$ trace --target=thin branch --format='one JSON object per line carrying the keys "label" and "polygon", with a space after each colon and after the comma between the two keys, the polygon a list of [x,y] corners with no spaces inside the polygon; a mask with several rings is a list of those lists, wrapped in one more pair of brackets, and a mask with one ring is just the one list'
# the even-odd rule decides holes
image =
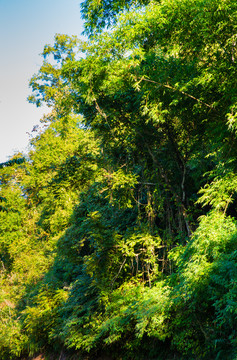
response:
{"label": "thin branch", "polygon": [[95,98],[94,101],[96,105],[96,109],[105,120],[107,121],[107,115],[103,112],[99,106],[97,101],[96,100]]}
{"label": "thin branch", "polygon": [[195,313],[195,317],[198,324],[202,333],[203,333],[204,337],[207,342],[209,342],[209,337],[205,330],[204,329],[201,322],[199,320],[196,314]]}
{"label": "thin branch", "polygon": [[91,88],[92,93],[94,96],[94,100],[96,109],[100,115],[104,118],[111,132],[113,137],[115,138],[114,134],[108,120],[108,118],[106,114],[100,107],[98,103],[94,94],[93,90]]}
{"label": "thin branch", "polygon": [[137,184],[142,185],[149,185],[156,186],[157,184],[156,183],[146,182],[137,182]]}
{"label": "thin branch", "polygon": [[183,172],[183,176],[181,185],[182,193],[182,203],[186,202],[185,201],[185,185],[184,187],[185,181],[186,171],[186,167],[184,166]]}
{"label": "thin branch", "polygon": [[229,199],[228,200],[225,207],[224,211],[224,215],[226,215],[227,210],[230,203],[233,195],[235,193],[233,192],[232,192]]}
{"label": "thin branch", "polygon": [[115,281],[118,277],[127,259],[127,257],[125,257],[125,258],[119,269],[118,273],[117,274],[114,278],[111,284],[111,287],[112,289]]}
{"label": "thin branch", "polygon": [[210,105],[195,97],[194,96],[187,93],[172,86],[168,84],[165,84],[159,83],[153,80],[147,79],[143,77],[142,77],[139,82],[144,81],[156,84],[163,87],[170,89],[174,91],[177,91],[190,98],[202,104],[211,109],[213,109],[213,106]]}

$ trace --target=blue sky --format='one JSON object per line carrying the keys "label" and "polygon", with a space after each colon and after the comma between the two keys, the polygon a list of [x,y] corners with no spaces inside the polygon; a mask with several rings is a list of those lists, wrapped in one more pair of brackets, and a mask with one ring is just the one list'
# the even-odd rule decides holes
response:
{"label": "blue sky", "polygon": [[80,12],[80,0],[0,0],[0,112],[0,163],[6,160],[17,151],[25,151],[29,140],[27,132],[31,132],[33,126],[38,124],[43,112],[47,112],[47,109],[37,108],[33,105],[27,102],[27,97],[31,92],[28,84],[32,75],[38,71],[42,61],[40,54],[45,44],[53,43],[55,33],[60,33],[80,36],[83,29],[83,25]]}

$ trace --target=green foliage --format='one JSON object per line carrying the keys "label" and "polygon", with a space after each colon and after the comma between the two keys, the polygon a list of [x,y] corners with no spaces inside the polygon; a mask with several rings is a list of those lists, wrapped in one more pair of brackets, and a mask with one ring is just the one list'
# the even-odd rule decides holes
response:
{"label": "green foliage", "polygon": [[214,179],[210,184],[206,184],[204,188],[198,192],[203,195],[197,200],[204,205],[211,205],[215,209],[224,211],[225,214],[228,208],[228,207],[234,200],[236,193],[237,178],[236,177],[235,170],[226,168],[226,164],[220,164],[217,169],[208,175]]}
{"label": "green foliage", "polygon": [[81,7],[89,42],[83,42],[74,37],[57,34],[53,45],[46,45],[42,54],[44,60],[39,72],[30,81],[33,93],[28,99],[38,106],[45,102],[52,111],[42,119],[42,126],[37,128],[31,139],[31,149],[27,155],[18,154],[0,166],[0,350],[2,360],[32,356],[41,351],[58,354],[65,348],[75,351],[78,357],[94,359],[104,354],[115,359],[234,359],[237,353],[236,335],[237,277],[236,238],[237,230],[236,181],[236,56],[237,6],[235,0],[166,0],[154,2],[108,1],[85,0]]}
{"label": "green foliage", "polygon": [[214,212],[201,218],[200,224],[194,235],[192,242],[187,246],[183,250],[178,256],[173,254],[177,262],[179,278],[178,283],[174,287],[173,311],[177,312],[172,324],[174,333],[173,342],[181,352],[187,353],[199,354],[204,358],[217,356],[218,353],[223,354],[229,350],[233,349],[235,335],[236,321],[236,316],[230,307],[230,298],[231,300],[231,306],[235,306],[236,300],[234,295],[235,287],[233,282],[236,275],[236,259],[235,255],[236,241],[236,221],[230,218],[227,218],[222,214]]}
{"label": "green foliage", "polygon": [[34,304],[30,306],[26,307],[22,314],[24,318],[24,331],[29,335],[28,341],[30,353],[33,354],[38,351],[44,349],[47,345],[54,346],[53,337],[53,330],[57,325],[58,320],[60,315],[59,310],[62,305],[67,299],[67,291],[60,289],[56,290],[46,289],[41,289],[39,293],[34,298]]}
{"label": "green foliage", "polygon": [[123,0],[109,1],[104,0],[100,2],[96,1],[84,1],[81,5],[82,12],[82,16],[85,20],[85,33],[90,36],[95,33],[102,30],[105,26],[110,26],[116,22],[116,18],[119,13],[131,9],[131,7],[137,8],[141,4],[145,4],[149,1],[139,1],[133,2],[129,0]]}

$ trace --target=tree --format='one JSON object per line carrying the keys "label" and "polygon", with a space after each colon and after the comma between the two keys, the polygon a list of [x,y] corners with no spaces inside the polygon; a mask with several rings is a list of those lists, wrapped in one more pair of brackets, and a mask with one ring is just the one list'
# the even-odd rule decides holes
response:
{"label": "tree", "polygon": [[[87,0],[81,5],[89,41],[84,43],[75,38],[57,34],[53,45],[46,45],[43,52],[44,62],[39,72],[31,81],[33,93],[29,100],[39,105],[43,102],[51,106],[51,113],[44,118],[45,126],[31,141],[32,149],[24,161],[13,159],[1,168],[0,214],[4,222],[2,226],[1,255],[5,269],[2,276],[4,311],[4,325],[9,306],[12,320],[2,327],[1,347],[5,358],[25,353],[52,349],[59,353],[63,347],[76,352],[80,356],[95,358],[107,353],[110,357],[128,359],[140,358],[165,359],[170,357],[195,359],[220,358],[233,359],[236,355],[236,285],[236,83],[236,3],[232,0],[135,2],[125,1],[96,2]],[[5,280],[19,275],[18,284],[8,286]],[[14,329],[16,341],[11,344],[7,329]],[[9,299],[4,294],[10,286]],[[36,267],[30,266],[33,258]],[[17,245],[15,235],[20,241]]]}

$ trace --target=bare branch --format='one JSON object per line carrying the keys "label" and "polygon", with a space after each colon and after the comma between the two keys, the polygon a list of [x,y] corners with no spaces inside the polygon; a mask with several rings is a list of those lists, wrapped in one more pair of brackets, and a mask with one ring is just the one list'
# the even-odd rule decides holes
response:
{"label": "bare branch", "polygon": [[127,257],[125,257],[125,258],[119,269],[118,273],[117,274],[114,278],[111,284],[111,287],[112,289],[115,281],[118,277],[127,259]]}

